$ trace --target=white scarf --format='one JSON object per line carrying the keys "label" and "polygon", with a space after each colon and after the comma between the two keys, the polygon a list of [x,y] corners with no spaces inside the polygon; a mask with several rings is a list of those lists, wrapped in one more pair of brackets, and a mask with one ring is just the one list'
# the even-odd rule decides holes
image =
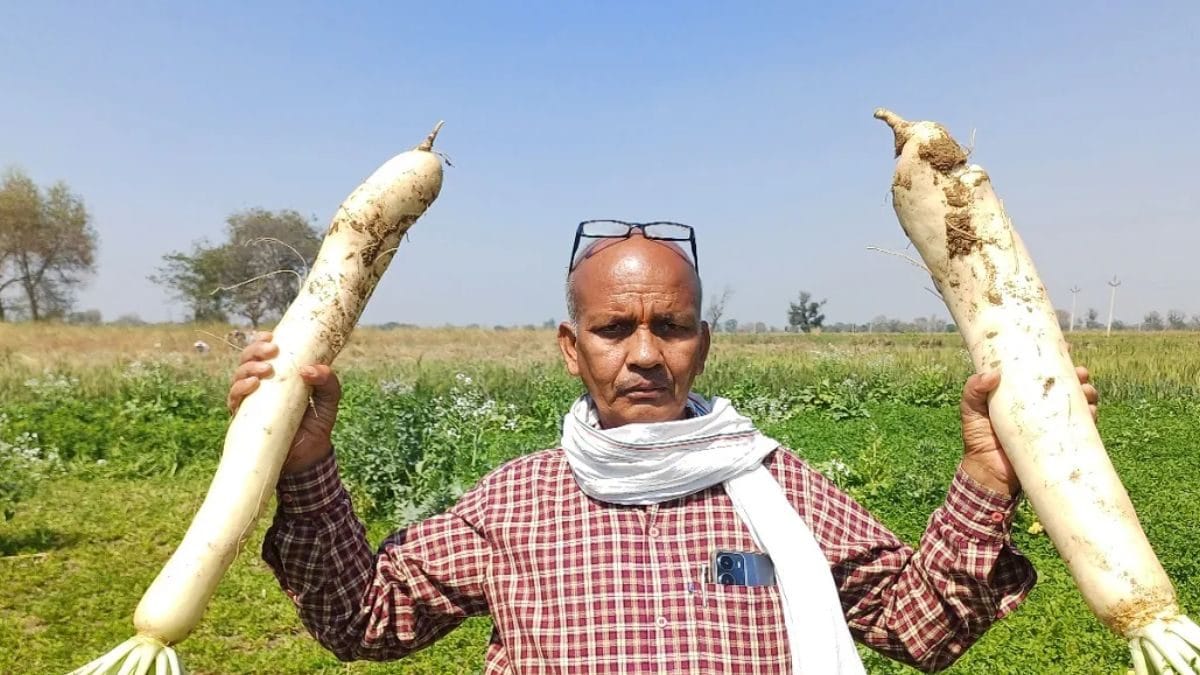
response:
{"label": "white scarf", "polygon": [[749,419],[739,414],[727,399],[714,398],[711,406],[702,398],[691,393],[688,404],[696,414],[688,419],[659,423],[637,423],[601,430],[593,402],[587,394],[577,399],[564,419],[562,445],[577,482],[584,493],[603,502],[626,505],[648,505],[682,497],[721,483],[755,542],[772,560],[781,597],[794,675],[858,675],[865,672],[852,640],[828,562],[807,525],[786,498],[781,487],[762,462],[780,444],[760,433]]}

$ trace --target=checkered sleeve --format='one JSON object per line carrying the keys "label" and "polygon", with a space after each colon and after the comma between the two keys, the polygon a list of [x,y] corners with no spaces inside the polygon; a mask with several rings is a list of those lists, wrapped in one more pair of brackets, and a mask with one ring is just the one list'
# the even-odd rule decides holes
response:
{"label": "checkered sleeve", "polygon": [[338,476],[336,461],[332,456],[306,471],[281,477],[277,488],[278,510],[264,541],[262,554],[312,635],[342,661],[358,659],[380,660],[395,659],[422,648],[453,629],[466,617],[487,612],[482,582],[489,558],[489,545],[472,520],[482,513],[479,494],[469,493],[452,510],[391,534],[374,553],[369,546],[362,523],[355,517],[349,497]]}
{"label": "checkered sleeve", "polygon": [[995,493],[975,482],[960,468],[954,476],[945,501],[932,515],[917,550],[907,546],[858,504],[821,475],[806,467],[805,500],[815,535],[829,557],[851,631],[858,640],[889,657],[931,672],[948,667],[996,621],[1011,612],[1028,594],[1037,579],[1032,564],[1013,547],[1009,534],[1017,499]]}

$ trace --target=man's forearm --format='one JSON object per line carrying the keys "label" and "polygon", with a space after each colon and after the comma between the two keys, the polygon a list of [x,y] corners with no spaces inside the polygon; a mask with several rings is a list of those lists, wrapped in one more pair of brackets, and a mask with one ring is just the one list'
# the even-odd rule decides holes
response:
{"label": "man's forearm", "polygon": [[1008,534],[1016,499],[988,490],[960,470],[955,477],[945,503],[934,512],[917,551],[905,548],[882,552],[878,559],[856,568],[858,601],[850,609],[852,624],[865,643],[890,656],[927,670],[941,669],[952,663],[1000,618],[1009,613],[1026,597],[1036,578],[1032,565],[1012,547]]}
{"label": "man's forearm", "polygon": [[[304,472],[282,477],[278,491],[279,509],[263,544],[263,556],[298,609],[301,619],[316,639],[342,660],[364,659],[379,660],[399,658],[423,647],[450,631],[468,616],[487,613],[483,582],[491,549],[476,529],[451,511],[390,535],[375,553],[371,549],[362,524],[353,513],[348,495],[338,478],[336,460],[331,456]],[[473,491],[464,500],[479,498]]]}

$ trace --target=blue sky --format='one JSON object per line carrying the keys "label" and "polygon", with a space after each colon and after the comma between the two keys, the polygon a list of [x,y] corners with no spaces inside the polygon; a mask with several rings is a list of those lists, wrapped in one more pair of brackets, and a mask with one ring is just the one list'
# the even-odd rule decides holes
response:
{"label": "blue sky", "polygon": [[440,198],[398,254],[363,318],[367,322],[523,324],[564,316],[561,282],[575,223],[587,218],[670,219],[691,223],[698,231],[702,275],[710,292],[732,286],[729,317],[780,324],[800,288],[826,298],[830,321],[945,314],[918,271],[865,247],[903,248],[905,239],[886,200],[892,167],[890,135],[870,114],[880,104],[909,117],[941,120],[965,143],[975,130],[975,160],[988,168],[1057,305],[1068,306],[1072,284],[1080,285],[1079,307],[1107,308],[1107,278],[1122,277],[1117,316],[1134,321],[1150,309],[1200,312],[1200,193],[1195,162],[1200,153],[1200,4],[1194,3],[1034,3],[858,3],[840,7],[794,3],[391,3],[342,5],[311,3],[27,3],[0,9],[0,166],[20,166],[43,184],[62,178],[86,199],[100,235],[99,272],[80,296],[81,308],[99,308],[108,319],[133,311],[150,320],[180,319],[185,313],[147,279],[163,254],[202,238],[219,239],[227,214],[247,207],[293,208],[326,224],[342,198],[382,161],[419,141],[437,119],[447,123],[438,144],[453,160]]}

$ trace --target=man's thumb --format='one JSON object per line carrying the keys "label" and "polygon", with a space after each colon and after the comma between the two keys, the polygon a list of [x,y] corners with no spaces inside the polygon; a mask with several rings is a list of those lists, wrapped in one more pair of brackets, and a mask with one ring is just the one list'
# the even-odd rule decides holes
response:
{"label": "man's thumb", "polygon": [[988,412],[988,395],[998,387],[1000,379],[1000,371],[990,371],[969,377],[964,387],[963,398],[963,410],[986,416]]}
{"label": "man's thumb", "polygon": [[303,366],[299,372],[302,378],[313,388],[312,392],[314,399],[336,401],[340,396],[340,384],[337,377],[329,366],[318,366]]}

